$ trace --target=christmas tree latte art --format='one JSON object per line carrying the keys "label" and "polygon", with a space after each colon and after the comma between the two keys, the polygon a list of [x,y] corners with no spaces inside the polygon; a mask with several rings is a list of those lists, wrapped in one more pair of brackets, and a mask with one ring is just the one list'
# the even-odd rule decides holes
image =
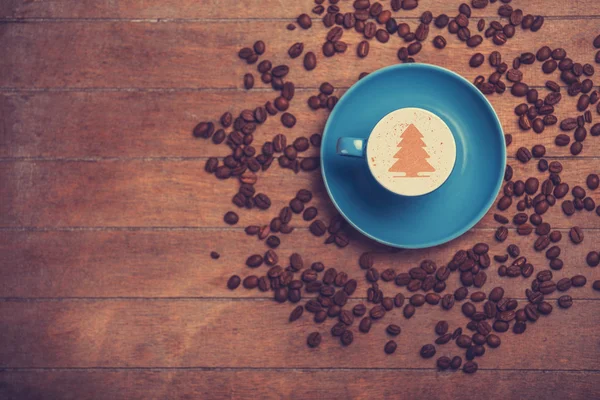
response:
{"label": "christmas tree latte art", "polygon": [[416,196],[429,193],[441,186],[451,174],[456,158],[456,145],[452,133],[446,124],[436,115],[426,110],[415,108],[404,108],[390,113],[380,120],[371,133],[367,145],[367,156],[369,167],[375,178],[387,189],[399,195]]}
{"label": "christmas tree latte art", "polygon": [[429,156],[423,148],[427,146],[422,140],[423,136],[413,124],[410,124],[406,130],[401,135],[402,141],[397,145],[401,149],[393,156],[399,160],[389,168],[389,172],[404,172],[406,177],[416,177],[429,176],[429,174],[423,175],[419,175],[420,172],[435,172],[435,170],[426,160]]}

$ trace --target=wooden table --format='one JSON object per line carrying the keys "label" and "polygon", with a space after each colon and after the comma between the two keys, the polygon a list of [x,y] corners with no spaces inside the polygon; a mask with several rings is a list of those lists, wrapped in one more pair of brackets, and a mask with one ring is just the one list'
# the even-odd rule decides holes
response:
{"label": "wooden table", "polygon": [[[236,58],[238,49],[262,38],[267,44],[266,58],[291,65],[290,79],[298,86],[291,109],[298,119],[297,127],[287,133],[290,138],[322,131],[327,113],[310,111],[305,102],[326,79],[336,86],[340,95],[361,73],[397,62],[398,36],[385,45],[372,41],[370,57],[359,60],[354,54],[359,35],[348,31],[343,38],[351,45],[346,55],[324,60],[320,51],[326,28],[315,18],[312,30],[286,31],[286,25],[314,6],[313,1],[161,0],[69,0],[55,1],[5,0],[0,3],[0,105],[2,125],[0,131],[0,399],[331,398],[576,398],[587,399],[600,397],[599,294],[591,289],[591,282],[600,278],[600,269],[585,266],[585,254],[600,244],[600,217],[583,211],[567,219],[556,207],[543,218],[562,231],[564,269],[555,273],[555,280],[580,273],[589,278],[587,287],[569,292],[575,299],[572,309],[555,311],[529,327],[524,335],[503,334],[501,348],[488,350],[476,375],[436,371],[433,360],[420,359],[417,349],[434,339],[433,325],[444,317],[453,328],[467,323],[458,309],[446,313],[433,306],[406,321],[397,310],[346,349],[329,335],[331,320],[317,327],[307,315],[291,325],[287,320],[292,304],[274,304],[269,294],[241,289],[229,291],[224,284],[231,274],[249,275],[244,262],[249,253],[266,251],[264,244],[244,234],[245,225],[268,222],[301,186],[315,191],[314,203],[326,221],[334,214],[317,172],[295,174],[275,166],[259,177],[257,189],[270,195],[274,206],[268,211],[242,211],[239,225],[226,227],[222,219],[239,184],[233,180],[219,181],[204,172],[206,157],[228,155],[226,147],[191,138],[191,129],[201,120],[216,120],[227,109],[235,113],[274,98],[274,93],[259,81],[252,91],[242,90],[242,74],[256,70]],[[599,33],[600,2],[594,1],[514,0],[512,5],[547,18],[539,33],[521,31],[500,50],[508,63],[523,51],[535,51],[542,45],[565,48],[575,61],[593,63],[592,39]],[[600,140],[588,137],[580,157],[553,145],[556,126],[540,135],[519,131],[513,111],[518,100],[507,94],[489,96],[507,131],[515,136],[508,155],[516,177],[539,176],[535,161],[524,165],[513,159],[517,147],[547,144],[549,160],[559,159],[566,168],[561,177],[572,185],[583,185],[588,173],[600,171]],[[490,212],[473,230],[451,243],[428,250],[378,254],[377,267],[405,271],[426,257],[445,264],[456,251],[482,240],[493,242],[491,254],[501,253],[509,242],[518,243],[539,271],[548,265],[543,254],[532,251],[532,237],[518,237],[512,230],[508,242],[499,245],[491,239],[496,226]],[[359,278],[356,304],[364,296],[366,285],[356,261],[362,252],[378,247],[356,236],[347,248],[326,247],[306,230],[307,223],[295,217],[296,232],[283,238],[279,253],[282,259],[297,251],[309,262],[321,261]],[[487,63],[476,71],[467,67],[472,50],[447,33],[448,48],[436,51],[428,41],[416,60],[446,66],[470,79],[491,72]],[[455,15],[459,1],[422,0],[419,9],[396,14],[414,27],[421,11]],[[309,74],[301,66],[301,59],[289,60],[286,49],[297,40],[318,54],[318,68]],[[526,279],[502,280],[492,266],[486,289],[503,284],[509,295],[523,300]],[[403,326],[395,355],[384,355],[384,326],[394,321]],[[259,144],[285,129],[272,117],[254,136]],[[523,67],[525,82],[541,88],[547,79],[536,65]],[[573,224],[585,228],[585,241],[576,248],[564,236]],[[557,114],[560,119],[574,114],[575,99],[564,95]],[[306,336],[316,329],[325,335],[318,349],[306,348]],[[490,21],[496,18],[498,3],[473,13]],[[437,354],[460,354],[454,345],[440,348]],[[487,54],[496,47],[486,40],[477,50]],[[222,253],[217,261],[209,257],[212,250]],[[459,284],[454,277],[448,287],[451,291]]]}

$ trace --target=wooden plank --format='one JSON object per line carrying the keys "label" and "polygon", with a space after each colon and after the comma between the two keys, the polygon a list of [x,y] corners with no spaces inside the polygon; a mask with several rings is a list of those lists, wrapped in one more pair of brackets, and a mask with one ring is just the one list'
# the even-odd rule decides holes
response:
{"label": "wooden plank", "polygon": [[474,377],[458,372],[411,371],[401,370],[286,370],[157,370],[143,371],[121,370],[110,371],[102,370],[4,371],[0,373],[0,393],[6,400],[55,398],[68,399],[124,400],[178,398],[294,399],[320,398],[337,399],[360,398],[419,398],[446,399],[488,397],[501,398],[507,400],[529,398],[591,399],[597,395],[598,372],[489,371],[480,369]]}
{"label": "wooden plank", "polygon": [[[133,0],[123,0],[116,2],[107,0],[97,1],[85,1],[65,0],[58,2],[42,2],[22,0],[4,0],[0,6],[0,16],[7,18],[174,18],[216,18],[220,19],[239,18],[294,18],[305,12],[316,18],[310,11],[315,4],[311,1],[284,2],[276,0],[266,0],[255,3],[243,3],[232,0],[204,0],[200,2],[189,0],[178,1],[170,0],[163,1],[149,0],[140,3]],[[544,0],[515,0],[510,4],[515,8],[521,8],[527,13],[549,16],[600,16],[600,6],[593,0],[582,0],[567,2],[557,7],[549,7]],[[416,17],[426,10],[453,15],[457,13],[457,4],[442,0],[430,0],[413,10],[394,13],[398,18],[408,17]],[[475,17],[484,16],[497,17],[496,11],[499,3],[480,10],[472,10]],[[350,2],[339,4],[344,11],[352,9]],[[381,0],[384,7],[389,9],[389,0]]]}
{"label": "wooden plank", "polygon": [[[199,297],[272,298],[272,293],[241,289],[230,291],[226,286],[227,279],[235,273],[243,277],[253,274],[265,275],[267,266],[254,270],[245,266],[246,258],[252,254],[263,254],[268,248],[255,237],[249,237],[241,230],[218,230],[193,231],[64,231],[42,232],[0,232],[0,298],[129,297]],[[358,267],[358,258],[364,251],[375,251],[375,266],[380,272],[391,267],[398,273],[407,271],[425,259],[432,259],[440,266],[446,264],[459,249],[467,249],[479,241],[490,243],[490,255],[505,254],[507,244],[518,244],[522,253],[535,267],[535,273],[548,268],[548,261],[543,253],[535,252],[533,248],[534,237],[517,236],[513,230],[505,243],[499,243],[492,239],[493,232],[488,230],[471,231],[447,244],[424,250],[406,250],[399,252],[390,252],[362,237],[352,238],[351,245],[342,250],[334,246],[322,247],[323,240],[312,236],[306,229],[298,229],[292,235],[281,236],[282,242],[277,251],[281,266],[287,266],[292,252],[302,254],[306,269],[316,260],[345,273],[359,282],[355,297],[364,298],[369,285],[364,278],[365,272]],[[559,244],[564,267],[561,271],[554,271],[555,280],[583,273],[590,283],[600,279],[600,268],[589,268],[584,260],[588,252],[597,249],[600,238],[600,230],[588,230],[582,244],[575,246],[569,242],[567,232],[563,231],[563,240]],[[484,289],[487,293],[495,286],[505,286],[507,296],[525,298],[525,289],[530,287],[530,279],[512,279],[499,277],[497,271],[498,263],[492,262]],[[447,291],[453,292],[460,285],[457,273],[447,281]],[[382,283],[382,287],[388,295],[404,290],[391,283]],[[571,293],[573,299],[588,298],[592,295],[588,290],[578,290]],[[211,259],[208,254],[214,250],[222,254],[218,260]],[[556,291],[550,298],[557,298],[562,294]]]}
{"label": "wooden plank", "polygon": [[[287,322],[292,304],[277,304],[271,301],[168,300],[152,301],[123,300],[87,301],[10,301],[0,303],[3,328],[0,337],[0,358],[3,368],[23,368],[152,367],[369,368],[434,368],[435,361],[420,358],[418,349],[435,339],[434,326],[439,319],[446,319],[453,329],[466,324],[466,319],[456,306],[451,312],[443,311],[439,306],[422,308],[409,320],[403,319],[401,310],[396,309],[374,324],[369,335],[359,333],[354,323],[355,339],[350,348],[344,348],[338,338],[330,337],[331,319],[317,327],[308,313],[294,323]],[[501,348],[489,349],[479,363],[482,368],[496,369],[557,370],[596,370],[600,349],[596,344],[597,338],[597,316],[600,311],[600,301],[579,300],[568,311],[555,307],[553,314],[528,325],[524,335],[503,334]],[[397,338],[398,348],[393,356],[386,356],[382,348],[389,338],[384,331],[388,323],[398,323],[403,331]],[[318,349],[309,349],[306,344],[306,336],[315,329],[323,334],[323,340]],[[438,348],[438,356],[464,354],[454,343]],[[593,292],[589,285],[581,291]]]}
{"label": "wooden plank", "polygon": [[[265,91],[224,91],[186,92],[72,92],[0,93],[0,108],[4,129],[0,130],[0,157],[44,157],[55,158],[114,157],[188,157],[227,156],[231,150],[224,144],[218,146],[202,140],[194,142],[190,132],[198,121],[205,120],[217,121],[224,111],[237,113],[246,108],[253,108],[275,98],[276,93]],[[532,131],[524,132],[519,129],[513,110],[520,100],[508,95],[490,97],[506,132],[513,134],[513,142],[507,154],[512,157],[520,146],[530,147],[540,143],[546,146],[548,156],[570,156],[569,148],[554,146],[554,137],[560,132],[557,126],[547,128],[543,134],[537,135]],[[289,109],[301,122],[287,135],[291,139],[322,131],[328,114],[325,110],[313,111],[307,105],[307,100],[316,90],[298,90]],[[265,141],[271,140],[275,133],[285,131],[276,115],[268,120],[256,130],[254,146],[260,148]],[[555,114],[561,119],[571,116],[576,108],[576,98],[565,96]],[[600,152],[600,141],[588,136],[580,156],[597,156]],[[318,154],[318,148],[311,147],[306,155],[313,156]]]}
{"label": "wooden plank", "polygon": [[[327,30],[319,23],[311,31],[297,30],[291,33],[285,29],[286,22],[256,21],[202,22],[198,23],[100,22],[95,23],[79,22],[68,23],[44,21],[37,23],[7,23],[0,27],[4,52],[12,56],[0,58],[0,86],[15,88],[60,88],[65,87],[88,88],[194,88],[203,87],[242,88],[242,75],[256,68],[247,65],[236,56],[239,49],[259,39],[267,39],[267,51],[265,56],[275,63],[289,63],[292,69],[287,77],[301,87],[315,87],[327,80],[340,87],[352,85],[362,71],[371,71],[398,62],[396,55],[399,47],[407,45],[396,35],[385,45],[372,40],[370,56],[364,59],[356,58],[356,45],[362,38],[355,32],[346,32],[343,38],[350,45],[346,55],[325,59],[320,52]],[[565,46],[573,59],[579,62],[593,62],[595,52],[591,44],[597,27],[597,19],[548,19],[539,33],[517,31],[514,38],[501,48],[487,40],[476,50],[486,54],[493,50],[500,50],[509,62],[523,51],[536,51],[539,45],[533,45],[534,41],[554,47]],[[457,72],[472,80],[476,75],[492,73],[488,65],[473,70],[467,65],[473,51],[455,37],[448,37],[448,47],[443,51],[435,50],[430,43],[426,43],[423,52],[416,56],[417,61],[441,65]],[[305,51],[312,50],[319,54],[319,66],[308,74],[302,67],[302,59],[290,60],[286,52],[291,44],[300,41],[305,43]],[[525,82],[531,85],[542,85],[549,78],[540,73],[540,64],[523,68]],[[212,68],[216,64],[227,68]],[[434,28],[431,37],[438,33]]]}
{"label": "wooden plank", "polygon": [[[238,190],[238,182],[232,179],[222,182],[204,172],[204,160],[166,161],[131,160],[127,161],[20,161],[2,162],[0,196],[4,201],[0,203],[0,227],[31,226],[35,227],[114,226],[217,227],[223,226],[223,214],[236,207],[229,201]],[[333,207],[326,194],[319,171],[295,173],[274,166],[260,176],[255,191],[267,193],[272,201],[271,211],[251,210],[240,210],[240,226],[268,223],[295,195],[299,188],[308,188],[315,193],[314,204],[326,219],[333,215]],[[544,215],[544,219],[556,228],[569,228],[574,225],[592,228],[598,228],[600,219],[595,213],[583,212],[567,217],[556,207]],[[585,184],[585,177],[592,172],[598,172],[598,160],[567,159],[562,161],[564,169],[560,177],[571,186]],[[539,172],[534,161],[524,165],[513,160],[514,180],[533,176],[545,179],[545,175]],[[492,217],[494,209],[478,224],[480,228],[497,226]],[[599,202],[596,194],[590,194]]]}

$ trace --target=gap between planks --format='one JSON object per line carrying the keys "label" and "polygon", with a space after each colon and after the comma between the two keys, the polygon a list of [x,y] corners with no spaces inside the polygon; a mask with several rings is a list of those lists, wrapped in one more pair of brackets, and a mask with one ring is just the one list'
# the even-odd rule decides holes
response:
{"label": "gap between planks", "polygon": [[[235,87],[228,88],[214,87],[198,87],[160,88],[162,87],[149,88],[133,87],[129,88],[109,87],[111,88],[95,87],[56,87],[34,88],[0,87],[0,93],[41,93],[56,92],[60,93],[67,92],[83,93],[110,92],[159,93],[212,92],[218,93],[221,92],[238,92],[243,93],[250,92],[260,92],[277,93],[280,92],[268,87],[259,87],[251,89],[250,91],[243,88]],[[295,86],[295,92],[313,92],[319,90],[319,86]],[[547,88],[545,86],[535,85],[528,85],[529,88],[542,90]],[[337,86],[335,90],[346,91],[351,87],[347,86]],[[569,86],[563,85],[559,85],[563,90]],[[506,87],[509,89],[512,85]],[[485,97],[489,99],[490,95]]]}
{"label": "gap between planks", "polygon": [[[95,22],[102,23],[106,22],[131,23],[229,23],[252,22],[295,22],[297,17],[281,18],[106,18],[102,17],[96,18],[67,18],[18,17],[14,18],[0,18],[0,23],[6,24],[15,23],[59,23],[82,22]],[[544,20],[589,20],[600,19],[600,15],[566,15],[544,16]],[[477,19],[483,19],[487,21],[506,19],[497,15],[485,15],[483,16],[478,16]],[[396,19],[411,21],[420,21],[420,16],[395,16]],[[320,21],[321,17],[319,15],[310,17],[314,20]]]}
{"label": "gap between planks", "polygon": [[[63,371],[107,371],[112,372],[129,371],[152,372],[191,371],[221,371],[225,372],[252,371],[277,371],[310,372],[316,371],[323,372],[329,371],[336,372],[349,372],[362,371],[366,372],[377,371],[408,371],[426,371],[439,372],[438,368],[413,368],[373,367],[367,368],[361,367],[351,368],[347,367],[335,368],[328,367],[320,368],[316,367],[312,368],[280,367],[0,367],[3,372],[40,372]],[[489,368],[479,367],[477,373],[498,371],[509,372],[563,373],[583,374],[599,373],[600,369],[535,369],[527,368],[517,369]]]}
{"label": "gap between planks", "polygon": [[[66,302],[70,301],[77,302],[95,302],[128,301],[200,301],[205,302],[209,301],[214,302],[244,302],[248,301],[253,302],[260,302],[273,301],[273,297],[224,297],[220,296],[210,297],[193,296],[171,297],[128,297],[124,296],[108,297],[66,297],[63,296],[59,297],[0,297],[0,302],[9,303],[32,303],[55,302]],[[600,298],[593,298],[583,297],[581,298],[573,299],[573,302],[590,301],[600,301]],[[351,297],[347,301],[356,302],[366,301],[367,297]],[[512,297],[510,298],[519,301],[529,301],[524,297]],[[302,300],[316,299],[318,296],[304,296]],[[559,298],[550,297],[546,300],[556,300]],[[561,295],[563,292],[559,292]]]}
{"label": "gap between planks", "polygon": [[[79,231],[100,232],[108,231],[123,232],[130,232],[142,231],[155,232],[172,231],[176,232],[181,231],[244,231],[245,227],[234,227],[188,226],[172,227],[150,226],[146,227],[142,226],[138,227],[132,226],[104,227],[104,226],[78,227],[46,227],[24,226],[16,227],[0,227],[0,232],[75,232]],[[498,228],[473,228],[468,232],[495,232]],[[600,230],[600,227],[587,227],[585,231],[595,231]],[[309,231],[309,227],[297,227],[293,230],[304,231]],[[565,232],[569,232],[570,228],[555,228],[554,230]],[[516,231],[516,228],[506,227],[510,231]]]}
{"label": "gap between planks", "polygon": [[[190,157],[161,156],[157,157],[0,157],[0,163],[9,162],[103,162],[107,161],[120,162],[140,161],[145,162],[162,162],[160,161],[174,162],[193,161],[204,162],[213,157],[206,156],[196,157]],[[594,160],[600,159],[600,156],[581,156],[552,156],[543,158],[551,160],[577,160],[581,159]],[[516,156],[507,155],[507,160],[516,160]],[[314,157],[298,157],[299,161],[305,158],[316,158]],[[217,157],[221,162],[224,157],[218,155]]]}

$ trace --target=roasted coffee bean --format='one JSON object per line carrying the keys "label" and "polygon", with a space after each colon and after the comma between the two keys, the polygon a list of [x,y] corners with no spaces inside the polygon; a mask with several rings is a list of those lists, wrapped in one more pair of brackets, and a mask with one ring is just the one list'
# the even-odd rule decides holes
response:
{"label": "roasted coffee bean", "polygon": [[321,342],[321,334],[318,332],[313,332],[308,335],[307,342],[308,346],[314,348],[319,346]]}
{"label": "roasted coffee bean", "polygon": [[415,32],[415,39],[421,42],[425,40],[427,38],[429,31],[429,25],[425,24],[426,23],[421,23],[417,28]]}
{"label": "roasted coffee bean", "polygon": [[569,236],[571,240],[574,244],[580,244],[584,239],[584,234],[582,229],[576,226],[570,229]]}
{"label": "roasted coffee bean", "polygon": [[539,292],[545,295],[547,295],[552,293],[556,290],[556,286],[555,282],[551,280],[547,280],[540,283],[539,288]]}
{"label": "roasted coffee bean", "polygon": [[367,56],[369,51],[369,42],[364,40],[360,42],[357,47],[357,53],[358,57],[363,58]]}
{"label": "roasted coffee bean", "polygon": [[476,362],[472,361],[468,361],[464,364],[463,368],[463,372],[467,373],[468,374],[472,374],[476,372],[478,368],[478,364]]}
{"label": "roasted coffee bean", "polygon": [[508,330],[509,326],[510,325],[506,322],[500,320],[496,320],[493,324],[493,329],[497,332],[505,332]]}
{"label": "roasted coffee bean", "polygon": [[281,78],[285,77],[288,73],[289,71],[289,67],[286,65],[278,65],[272,69],[272,74],[274,77]]}
{"label": "roasted coffee bean", "polygon": [[569,308],[572,306],[573,302],[573,300],[571,296],[567,295],[563,295],[557,300],[557,304],[562,308]]}
{"label": "roasted coffee bean", "polygon": [[359,325],[359,330],[364,333],[368,333],[370,330],[372,324],[372,320],[368,317],[364,317],[361,321]]}
{"label": "roasted coffee bean", "polygon": [[408,53],[410,56],[415,55],[421,51],[422,46],[420,42],[412,42],[407,48]]}
{"label": "roasted coffee bean", "polygon": [[420,294],[416,294],[410,297],[410,304],[411,304],[416,307],[419,307],[425,304],[425,296],[424,296]]}
{"label": "roasted coffee bean", "polygon": [[441,49],[445,48],[447,43],[446,39],[443,36],[439,35],[433,39],[433,43],[436,48]]}
{"label": "roasted coffee bean", "polygon": [[587,281],[587,279],[582,275],[576,275],[571,278],[572,286],[575,287],[581,287],[585,285]]}
{"label": "roasted coffee bean", "polygon": [[243,287],[247,289],[253,289],[257,287],[258,285],[258,277],[257,277],[253,275],[252,275],[245,277],[242,283]]}
{"label": "roasted coffee bean", "polygon": [[495,237],[499,242],[502,242],[506,240],[508,236],[508,229],[505,227],[501,226],[496,230]]}
{"label": "roasted coffee bean", "polygon": [[314,235],[319,237],[323,236],[326,232],[327,228],[323,221],[319,220],[314,220],[309,227],[310,232]]}
{"label": "roasted coffee bean", "polygon": [[244,74],[244,88],[247,90],[249,90],[253,88],[254,86],[254,75],[250,74],[246,74],[245,76]]}
{"label": "roasted coffee bean", "polygon": [[570,131],[574,129],[578,126],[577,119],[575,118],[567,118],[562,121],[561,120],[560,126],[561,130],[566,131]]}
{"label": "roasted coffee bean", "polygon": [[512,69],[508,71],[506,77],[509,81],[514,82],[519,82],[521,81],[523,77],[523,73],[520,70],[516,69]]}
{"label": "roasted coffee bean", "polygon": [[416,310],[414,306],[410,304],[408,304],[404,307],[403,312],[403,314],[406,319],[410,319],[414,314]]}
{"label": "roasted coffee bean", "polygon": [[571,140],[571,138],[563,133],[556,135],[556,137],[554,140],[554,144],[556,144],[558,146],[567,146]]}
{"label": "roasted coffee bean", "polygon": [[385,353],[388,354],[392,354],[396,351],[397,345],[395,341],[391,340],[387,342],[384,348]]}
{"label": "roasted coffee bean", "polygon": [[312,26],[312,22],[311,17],[304,13],[297,17],[297,22],[300,27],[304,29],[308,29]]}
{"label": "roasted coffee bean", "polygon": [[562,278],[556,283],[556,287],[558,291],[565,291],[571,288],[572,284],[572,283],[570,278]]}
{"label": "roasted coffee bean", "polygon": [[446,344],[452,340],[452,334],[448,333],[446,333],[437,338],[434,342],[434,343],[438,345],[442,345]]}
{"label": "roasted coffee bean", "polygon": [[240,286],[241,281],[240,277],[236,275],[232,275],[229,279],[227,283],[227,285],[228,289],[233,290]]}
{"label": "roasted coffee bean", "polygon": [[235,225],[239,221],[239,217],[238,216],[235,212],[231,211],[228,211],[224,216],[224,222],[228,224],[229,225]]}
{"label": "roasted coffee bean", "polygon": [[574,186],[572,190],[572,194],[574,198],[576,198],[583,199],[586,195],[585,189],[584,189],[580,186]]}
{"label": "roasted coffee bean", "polygon": [[466,42],[468,47],[474,48],[475,47],[479,46],[483,41],[483,40],[482,36],[478,35],[474,35],[470,37],[469,37]]}
{"label": "roasted coffee bean", "polygon": [[600,256],[599,252],[595,251],[591,251],[587,254],[586,259],[586,261],[589,267],[597,267],[600,263]]}
{"label": "roasted coffee bean", "polygon": [[214,131],[214,124],[211,122],[201,122],[194,128],[193,133],[193,135],[198,138],[203,138],[207,139],[211,137],[213,135]]}
{"label": "roasted coffee bean", "polygon": [[524,148],[526,147],[523,147],[519,148],[516,154],[517,159],[523,163],[525,163],[529,161],[531,159],[532,155],[528,148]]}
{"label": "roasted coffee bean", "polygon": [[434,356],[436,352],[435,346],[431,344],[426,344],[428,345],[425,345],[421,348],[420,353],[421,357],[426,358],[430,358]]}
{"label": "roasted coffee bean", "polygon": [[547,315],[551,313],[553,308],[548,302],[542,301],[544,302],[539,303],[537,307],[537,310],[540,314]]}
{"label": "roasted coffee bean", "polygon": [[286,112],[284,112],[281,117],[281,121],[284,126],[288,128],[292,128],[296,123],[296,119],[294,115],[290,113]]}
{"label": "roasted coffee bean", "polygon": [[505,196],[504,196],[498,201],[497,206],[499,210],[503,211],[509,208],[512,203],[512,201],[511,197]]}
{"label": "roasted coffee bean", "polygon": [[563,202],[561,206],[563,211],[565,215],[570,216],[574,214],[575,212],[575,208],[573,203],[571,200],[567,200]]}

